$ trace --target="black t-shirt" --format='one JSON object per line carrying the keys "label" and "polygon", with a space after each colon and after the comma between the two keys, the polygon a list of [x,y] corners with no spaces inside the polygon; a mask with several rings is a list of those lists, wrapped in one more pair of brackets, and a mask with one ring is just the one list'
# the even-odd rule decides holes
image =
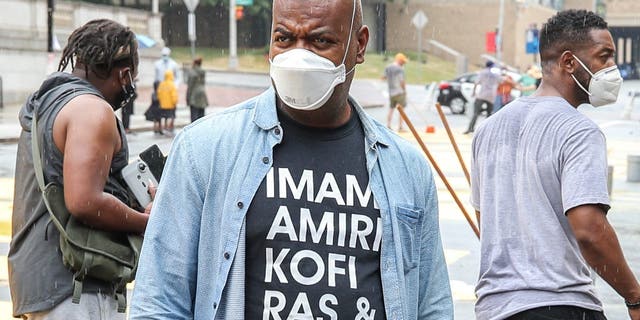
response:
{"label": "black t-shirt", "polygon": [[275,147],[272,168],[260,186],[247,213],[246,222],[246,274],[245,319],[385,319],[380,270],[380,251],[382,238],[382,223],[379,210],[370,190],[365,155],[364,132],[356,113],[353,109],[348,123],[337,129],[319,129],[303,127],[279,111],[279,116],[284,134],[282,143]]}

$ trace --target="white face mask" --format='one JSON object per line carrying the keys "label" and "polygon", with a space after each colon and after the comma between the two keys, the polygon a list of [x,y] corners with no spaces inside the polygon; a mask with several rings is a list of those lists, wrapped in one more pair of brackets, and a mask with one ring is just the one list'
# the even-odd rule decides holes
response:
{"label": "white face mask", "polygon": [[581,60],[574,55],[574,57],[579,63],[591,76],[588,87],[588,90],[583,87],[578,81],[572,73],[571,75],[574,80],[583,91],[589,95],[589,100],[591,105],[598,107],[614,103],[617,101],[618,94],[623,81],[622,77],[618,68],[616,65],[602,69],[595,73],[595,74],[590,71]]}
{"label": "white face mask", "polygon": [[336,67],[332,61],[306,49],[296,48],[277,55],[270,62],[270,74],[279,97],[285,104],[294,109],[309,111],[316,110],[323,106],[333,94],[335,87],[346,80],[346,76],[354,70],[356,66],[346,73],[345,59],[350,45],[351,36],[356,7],[356,0],[354,0],[354,4],[348,41],[342,63]]}

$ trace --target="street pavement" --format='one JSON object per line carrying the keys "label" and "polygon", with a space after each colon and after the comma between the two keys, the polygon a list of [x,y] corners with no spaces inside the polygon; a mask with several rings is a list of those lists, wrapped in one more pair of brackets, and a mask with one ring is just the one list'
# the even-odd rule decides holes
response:
{"label": "street pavement", "polygon": [[[619,102],[615,105],[597,109],[585,105],[579,109],[600,125],[607,137],[609,162],[613,167],[612,204],[609,219],[616,229],[627,258],[636,275],[640,277],[640,251],[636,249],[640,234],[640,183],[627,181],[627,155],[640,155],[640,98],[632,107],[629,119],[625,119],[625,109],[631,99],[627,93],[636,90],[640,91],[640,82],[626,82],[621,92]],[[473,319],[474,285],[477,277],[479,257],[479,243],[442,181],[437,176],[441,229],[454,299],[456,319]],[[470,214],[474,211],[468,203],[469,188],[443,126],[433,105],[433,99],[429,89],[422,85],[411,85],[408,89],[408,115],[448,181]],[[15,141],[20,129],[16,122],[18,106],[9,106],[0,110],[0,320],[9,319],[11,311],[6,272],[6,255],[8,250],[11,207],[16,148]],[[269,84],[268,76],[258,74],[209,73],[207,80],[209,101],[214,106],[207,108],[207,114],[217,113],[227,107],[259,93]],[[159,137],[150,132],[150,123],[145,121],[142,115],[149,103],[150,89],[141,87],[132,120],[133,133],[128,136],[131,159],[148,146],[155,143],[166,153],[170,151],[172,139],[167,137]],[[356,80],[353,84],[352,95],[365,106],[367,112],[380,121],[385,122],[387,112],[385,88],[385,83],[377,80]],[[598,292],[603,300],[606,313],[609,319],[628,319],[622,299],[603,281],[599,278],[596,282]],[[471,136],[462,134],[468,124],[470,112],[465,115],[452,115],[448,109],[444,108],[450,126],[464,158],[468,162],[470,152]],[[183,105],[178,107],[176,123],[179,128],[189,123],[189,110]],[[415,138],[408,132],[401,132],[401,136],[415,143]],[[426,133],[427,126],[434,126],[436,133]],[[395,112],[392,128],[396,129],[398,116]],[[181,101],[184,101],[184,87],[181,87]]]}

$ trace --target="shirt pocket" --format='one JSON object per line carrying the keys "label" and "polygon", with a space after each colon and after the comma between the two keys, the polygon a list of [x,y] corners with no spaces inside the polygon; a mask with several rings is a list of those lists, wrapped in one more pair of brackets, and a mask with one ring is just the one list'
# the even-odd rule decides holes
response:
{"label": "shirt pocket", "polygon": [[420,246],[421,244],[419,234],[420,236],[422,221],[422,210],[408,205],[398,205],[395,209],[398,222],[398,228],[401,251],[405,268],[406,269],[410,269],[414,268],[418,265],[420,253]]}

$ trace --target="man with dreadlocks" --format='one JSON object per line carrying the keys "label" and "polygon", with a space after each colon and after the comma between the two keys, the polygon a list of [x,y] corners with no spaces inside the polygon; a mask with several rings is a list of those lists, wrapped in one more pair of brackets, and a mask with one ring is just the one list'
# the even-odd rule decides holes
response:
{"label": "man with dreadlocks", "polygon": [[597,272],[626,302],[631,319],[640,320],[640,286],[624,257],[615,232],[606,217],[610,207],[607,189],[607,154],[605,138],[598,125],[577,110],[578,105],[587,104],[598,107],[616,102],[622,79],[615,63],[615,46],[606,22],[593,12],[582,10],[566,10],[549,19],[540,32],[540,53],[543,70],[541,84],[533,94],[510,103],[483,123],[474,136],[472,147],[471,183],[472,191],[471,201],[479,216],[482,233],[479,281],[476,287],[476,319],[540,320],[545,319],[580,320],[605,320],[601,301],[596,295],[592,272]]}
{"label": "man with dreadlocks", "polygon": [[[39,189],[32,159],[31,144],[32,134],[37,134],[42,161],[45,183],[53,182],[64,186],[64,198],[69,212],[84,223],[97,229],[136,233],[144,232],[148,218],[148,209],[143,213],[129,207],[130,200],[127,191],[116,176],[128,162],[128,147],[123,127],[113,111],[122,108],[135,93],[133,81],[137,73],[138,58],[136,38],[131,30],[111,20],[94,20],[75,30],[70,36],[57,72],[50,75],[36,92],[29,97],[19,116],[22,128],[17,155],[13,209],[13,233],[8,257],[10,285],[14,316],[26,319],[124,319],[124,313],[117,313],[117,303],[112,285],[95,279],[85,279],[79,304],[72,304],[73,284],[73,273],[63,265],[59,247],[59,231],[49,224],[49,217]],[[37,132],[31,132],[32,118],[37,115]],[[62,72],[70,65],[71,73]]]}

